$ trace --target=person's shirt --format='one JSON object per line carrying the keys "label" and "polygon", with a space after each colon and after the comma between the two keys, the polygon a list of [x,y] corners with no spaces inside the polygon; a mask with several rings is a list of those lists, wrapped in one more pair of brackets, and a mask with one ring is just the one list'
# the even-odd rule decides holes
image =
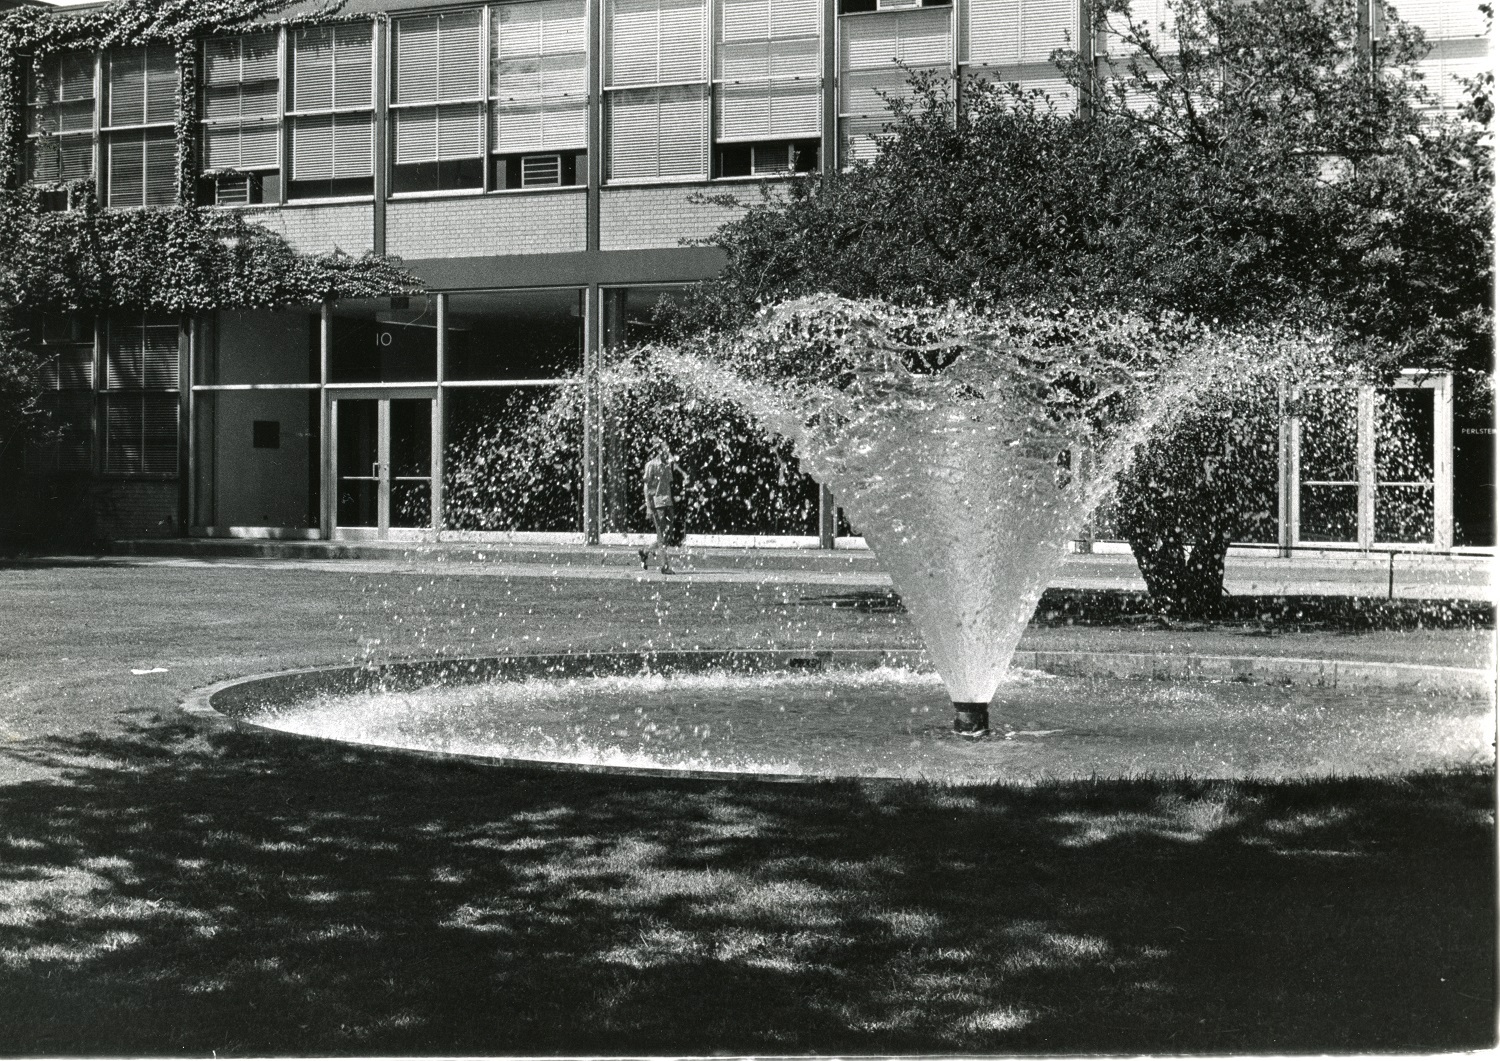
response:
{"label": "person's shirt", "polygon": [[659,456],[654,456],[647,463],[644,470],[644,488],[646,496],[650,503],[659,507],[673,505],[674,476],[678,471],[674,461],[664,460]]}

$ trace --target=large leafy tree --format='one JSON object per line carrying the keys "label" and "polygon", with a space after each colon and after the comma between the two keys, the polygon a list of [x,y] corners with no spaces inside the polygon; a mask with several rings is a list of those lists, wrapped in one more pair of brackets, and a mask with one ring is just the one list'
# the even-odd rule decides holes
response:
{"label": "large leafy tree", "polygon": [[[1131,17],[1126,0],[1110,0],[1093,15],[1114,56],[1100,63],[1066,51],[1054,56],[1087,103],[1075,113],[1061,114],[1042,98],[970,79],[959,86],[918,78],[913,101],[894,104],[889,134],[873,163],[773,192],[715,237],[729,258],[721,278],[703,286],[676,322],[681,328],[738,326],[763,304],[816,291],[905,302],[1020,303],[1180,312],[1211,322],[1328,328],[1342,335],[1354,369],[1376,375],[1399,364],[1487,373],[1492,341],[1491,154],[1482,95],[1464,117],[1438,118],[1413,65],[1426,48],[1420,33],[1387,13],[1380,33],[1363,24],[1352,0],[1176,0],[1171,33]],[[1274,408],[1263,381],[1208,403],[1145,451],[1120,492],[1116,513],[1159,605],[1182,614],[1209,610],[1219,598],[1227,545],[1266,515],[1263,498],[1243,499],[1244,469],[1274,461]]]}

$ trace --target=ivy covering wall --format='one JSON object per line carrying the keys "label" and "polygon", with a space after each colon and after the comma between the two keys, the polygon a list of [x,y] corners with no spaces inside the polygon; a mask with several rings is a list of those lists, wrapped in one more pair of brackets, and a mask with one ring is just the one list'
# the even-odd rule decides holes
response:
{"label": "ivy covering wall", "polygon": [[[418,292],[423,286],[394,260],[376,255],[300,254],[281,237],[249,221],[238,211],[201,207],[196,204],[197,42],[207,36],[276,24],[337,21],[343,18],[336,2],[278,20],[275,15],[292,7],[288,0],[118,0],[84,12],[26,6],[0,16],[0,312],[132,309],[187,313],[218,308],[260,308]],[[176,206],[135,210],[101,210],[92,180],[43,187],[25,184],[25,80],[27,65],[59,52],[164,43],[174,46],[177,55],[178,95],[174,119],[176,142]],[[52,211],[41,192],[66,189],[73,208]]]}

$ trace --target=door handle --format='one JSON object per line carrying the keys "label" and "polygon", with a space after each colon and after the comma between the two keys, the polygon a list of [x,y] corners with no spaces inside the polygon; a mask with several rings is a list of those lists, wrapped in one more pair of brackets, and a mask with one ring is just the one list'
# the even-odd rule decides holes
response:
{"label": "door handle", "polygon": [[379,478],[380,463],[378,461],[372,463],[372,478]]}

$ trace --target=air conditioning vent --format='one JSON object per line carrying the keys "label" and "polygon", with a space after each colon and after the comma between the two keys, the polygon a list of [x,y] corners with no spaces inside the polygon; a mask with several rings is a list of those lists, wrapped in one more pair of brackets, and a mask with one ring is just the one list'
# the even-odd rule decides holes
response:
{"label": "air conditioning vent", "polygon": [[259,174],[218,174],[214,180],[215,205],[223,206],[248,205],[259,204],[262,200],[262,182]]}
{"label": "air conditioning vent", "polygon": [[922,0],[877,0],[877,4],[876,8],[878,11],[908,9],[922,6]]}
{"label": "air conditioning vent", "polygon": [[751,148],[751,174],[756,175],[773,175],[793,172],[794,166],[794,148],[789,143],[765,146],[756,145]]}
{"label": "air conditioning vent", "polygon": [[562,156],[558,154],[524,156],[521,161],[521,187],[558,186],[562,184]]}

